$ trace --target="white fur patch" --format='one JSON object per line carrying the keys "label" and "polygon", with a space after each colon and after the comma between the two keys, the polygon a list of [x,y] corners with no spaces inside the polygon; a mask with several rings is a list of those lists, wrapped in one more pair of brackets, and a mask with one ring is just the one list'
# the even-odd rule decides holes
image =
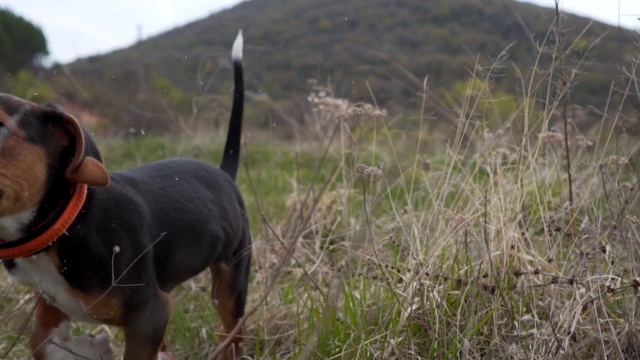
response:
{"label": "white fur patch", "polygon": [[18,239],[24,235],[22,230],[26,225],[32,221],[36,213],[37,208],[33,208],[24,212],[12,215],[0,217],[0,239],[8,241],[13,241]]}
{"label": "white fur patch", "polygon": [[69,323],[65,322],[55,331],[51,338],[44,347],[44,360],[63,360],[79,358],[79,359],[98,360],[114,360],[113,350],[109,343],[109,339],[103,335],[94,336],[89,334],[81,336],[71,336],[70,331]]}
{"label": "white fur patch", "polygon": [[240,30],[233,44],[232,49],[232,60],[237,61],[241,61],[243,56],[243,39],[242,30]]}
{"label": "white fur patch", "polygon": [[88,312],[86,308],[82,302],[68,293],[68,285],[51,258],[43,254],[38,254],[30,257],[15,259],[16,266],[11,272],[11,276],[20,284],[31,287],[37,291],[52,305],[60,309],[73,320],[79,320],[87,322],[97,322]]}

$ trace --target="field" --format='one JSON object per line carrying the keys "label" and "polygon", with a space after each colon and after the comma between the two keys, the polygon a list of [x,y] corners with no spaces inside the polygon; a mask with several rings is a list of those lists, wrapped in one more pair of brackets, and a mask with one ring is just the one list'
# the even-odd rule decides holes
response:
{"label": "field", "polygon": [[[426,89],[413,112],[392,117],[372,104],[354,104],[333,96],[330,89],[315,87],[310,97],[306,127],[286,142],[269,131],[251,129],[251,118],[247,121],[239,183],[247,201],[254,239],[253,268],[246,325],[245,353],[255,359],[499,359],[583,359],[587,358],[632,359],[640,357],[638,292],[640,288],[640,240],[636,138],[621,134],[622,119],[615,104],[602,112],[603,123],[582,134],[573,126],[567,106],[568,84],[558,62],[521,81],[525,93],[508,117],[495,122],[497,101],[491,93],[491,76],[474,75],[455,103],[456,117],[447,125],[432,126]],[[174,290],[175,307],[167,335],[171,350],[178,359],[204,359],[216,349],[219,322],[209,298],[210,278],[207,272]],[[144,135],[115,139],[99,138],[108,168],[116,170],[172,156],[190,156],[218,163],[223,142],[221,134],[202,134],[171,137]],[[29,290],[13,285],[4,272],[0,280],[0,359],[18,359],[28,357],[27,340],[32,324],[33,295]],[[106,327],[75,324],[74,332],[109,333],[116,348],[122,350],[122,334]],[[634,75],[627,78],[625,96],[639,97]]]}

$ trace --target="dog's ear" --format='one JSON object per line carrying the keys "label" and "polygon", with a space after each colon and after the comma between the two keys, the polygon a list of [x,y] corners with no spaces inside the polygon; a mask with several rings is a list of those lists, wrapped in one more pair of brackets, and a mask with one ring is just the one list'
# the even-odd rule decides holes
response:
{"label": "dog's ear", "polygon": [[61,117],[61,122],[57,122],[54,126],[57,131],[56,136],[74,148],[74,153],[70,163],[67,168],[65,174],[66,178],[74,182],[85,183],[91,186],[105,187],[109,185],[110,181],[109,173],[100,161],[85,154],[85,139],[83,129],[76,119],[70,115],[62,112],[56,111],[57,115]]}

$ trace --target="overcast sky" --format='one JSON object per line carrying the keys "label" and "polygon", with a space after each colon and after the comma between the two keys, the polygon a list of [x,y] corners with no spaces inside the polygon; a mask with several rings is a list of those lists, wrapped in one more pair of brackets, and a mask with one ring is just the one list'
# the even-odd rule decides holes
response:
{"label": "overcast sky", "polygon": [[[106,52],[133,44],[138,39],[138,28],[144,38],[205,17],[213,13],[240,3],[243,0],[112,0],[108,2],[85,0],[0,0],[0,7],[5,7],[41,27],[48,41],[51,61],[68,62],[77,58]],[[561,0],[561,8],[565,11],[589,17],[615,25],[619,25],[635,30],[640,29],[640,0]],[[554,0],[523,0],[529,2],[550,7],[554,6]]]}

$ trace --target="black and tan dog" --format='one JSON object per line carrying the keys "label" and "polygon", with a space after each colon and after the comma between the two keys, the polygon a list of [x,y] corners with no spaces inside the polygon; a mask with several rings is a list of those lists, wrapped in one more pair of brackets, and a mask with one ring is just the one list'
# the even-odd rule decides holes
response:
{"label": "black and tan dog", "polygon": [[[242,67],[242,36],[240,32],[232,50],[235,86],[229,131],[220,168],[201,161],[190,159],[170,159],[119,172],[106,172],[100,153],[89,135],[73,117],[53,107],[42,107],[13,96],[0,94],[0,254],[6,269],[17,282],[34,288],[39,294],[35,327],[30,340],[35,359],[106,359],[114,357],[106,337],[70,336],[68,322],[75,320],[97,322],[123,328],[126,342],[124,360],[150,360],[165,357],[164,335],[171,308],[170,290],[209,267],[213,276],[212,296],[226,334],[231,332],[244,314],[250,266],[251,237],[243,200],[234,180],[238,169],[244,95]],[[241,334],[232,339],[222,358],[239,358]]]}

